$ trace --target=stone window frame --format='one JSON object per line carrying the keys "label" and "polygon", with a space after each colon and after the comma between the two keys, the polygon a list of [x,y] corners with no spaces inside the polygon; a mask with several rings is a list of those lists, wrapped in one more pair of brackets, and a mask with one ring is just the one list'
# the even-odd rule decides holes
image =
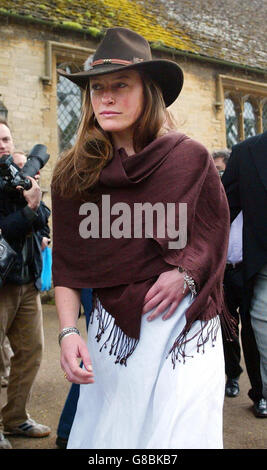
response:
{"label": "stone window frame", "polygon": [[238,121],[238,133],[239,141],[245,140],[244,127],[244,104],[248,101],[252,104],[256,122],[256,130],[257,134],[263,133],[263,108],[267,101],[267,85],[266,83],[249,80],[226,75],[218,74],[216,80],[216,97],[215,108],[217,111],[224,110],[224,100],[227,98],[231,99],[234,103]]}
{"label": "stone window frame", "polygon": [[45,50],[45,75],[42,76],[41,79],[44,85],[52,85],[53,75],[53,69],[54,61],[55,59],[55,64],[65,62],[71,62],[79,64],[83,64],[90,54],[94,54],[95,49],[91,48],[87,48],[66,43],[62,43],[54,41],[46,41]]}
{"label": "stone window frame", "polygon": [[[47,40],[44,44],[44,74],[39,78],[43,84],[44,90],[49,90],[51,97],[55,97],[55,99],[51,99],[51,104],[50,109],[51,119],[56,125],[58,109],[57,96],[57,85],[59,80],[59,76],[56,72],[60,65],[63,69],[66,64],[71,68],[72,72],[77,72],[83,70],[83,65],[86,59],[95,52],[95,48],[88,48],[67,43],[63,43],[55,41]],[[60,147],[59,142],[58,143],[56,151],[57,153]]]}

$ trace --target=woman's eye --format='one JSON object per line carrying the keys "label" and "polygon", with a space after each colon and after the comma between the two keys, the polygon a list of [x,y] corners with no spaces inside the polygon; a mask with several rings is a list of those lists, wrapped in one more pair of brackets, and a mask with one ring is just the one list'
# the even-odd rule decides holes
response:
{"label": "woman's eye", "polygon": [[92,84],[92,90],[101,90],[102,86],[101,88],[101,84],[95,83],[96,84]]}
{"label": "woman's eye", "polygon": [[127,84],[123,82],[119,82],[117,86],[119,87],[117,88],[123,88],[127,86]]}
{"label": "woman's eye", "polygon": [[[96,91],[101,91],[105,90],[105,86],[100,83],[93,83],[91,86],[91,90]],[[120,82],[116,83],[115,82],[112,86],[111,84],[111,88],[115,90],[118,89],[124,88],[128,85],[124,82]]]}
{"label": "woman's eye", "polygon": [[115,89],[113,90],[118,89],[124,88],[128,85],[124,82],[116,82],[118,83],[114,83],[112,86],[112,88]]}

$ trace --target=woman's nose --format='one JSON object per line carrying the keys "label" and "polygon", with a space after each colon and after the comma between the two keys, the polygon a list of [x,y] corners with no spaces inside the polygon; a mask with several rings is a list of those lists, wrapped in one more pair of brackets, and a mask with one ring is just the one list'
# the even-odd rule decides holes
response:
{"label": "woman's nose", "polygon": [[102,102],[106,104],[110,104],[114,103],[114,99],[112,95],[111,91],[107,91],[103,93],[102,98]]}

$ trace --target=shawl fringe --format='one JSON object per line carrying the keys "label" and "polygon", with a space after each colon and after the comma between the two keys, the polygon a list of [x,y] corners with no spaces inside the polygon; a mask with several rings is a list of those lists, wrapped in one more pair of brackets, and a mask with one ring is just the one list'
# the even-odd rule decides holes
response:
{"label": "shawl fringe", "polygon": [[[197,353],[202,352],[204,355],[205,349],[205,345],[210,339],[214,348],[220,326],[227,341],[233,341],[233,338],[237,335],[236,330],[236,326],[237,322],[229,312],[225,304],[224,299],[222,299],[223,303],[223,312],[213,317],[206,320],[200,320],[200,327],[194,335],[190,335],[191,328],[194,323],[190,324],[186,324],[184,328],[175,341],[172,347],[168,353],[166,359],[171,355],[172,364],[174,369],[177,361],[185,363],[186,358],[194,358],[186,353],[186,347],[188,343],[197,337]],[[94,291],[92,312],[90,322],[93,323],[95,315],[98,322],[98,329],[96,337],[98,343],[113,320],[113,324],[108,337],[102,345],[100,351],[107,348],[110,342],[109,355],[116,356],[115,364],[119,364],[127,366],[127,359],[132,355],[138,344],[139,339],[132,338],[125,334],[119,326],[115,322],[115,318],[105,310]]]}
{"label": "shawl fringe", "polygon": [[197,337],[197,352],[198,354],[201,350],[204,355],[205,349],[205,344],[210,340],[212,341],[212,345],[214,348],[214,344],[217,338],[217,334],[220,327],[220,319],[218,315],[215,317],[205,321],[201,320],[200,322],[201,326],[199,330],[192,336],[189,337],[190,332],[190,328],[186,326],[177,338],[167,356],[171,355],[172,364],[174,369],[175,367],[176,361],[185,363],[186,357],[194,358],[186,353],[186,345],[192,340]]}
{"label": "shawl fringe", "polygon": [[108,337],[102,345],[100,351],[100,353],[104,347],[105,350],[110,342],[109,355],[113,355],[116,356],[115,364],[119,364],[127,366],[127,360],[133,353],[138,344],[139,340],[130,337],[125,334],[117,324],[116,326],[115,320],[103,307],[97,296],[94,296],[93,307],[91,318],[91,323],[93,323],[95,314],[98,322],[98,330],[96,336],[97,343],[101,341],[102,336],[110,325],[113,319],[113,324],[110,332]]}
{"label": "shawl fringe", "polygon": [[237,336],[237,327],[238,323],[236,319],[231,315],[225,302],[225,298],[222,286],[218,291],[216,295],[220,296],[221,308],[217,315],[205,320],[200,320],[201,328],[192,336],[188,337],[191,327],[194,322],[186,325],[180,334],[176,339],[168,354],[171,355],[172,363],[174,369],[176,361],[185,363],[186,357],[193,357],[186,354],[186,344],[190,341],[198,336],[197,343],[197,350],[198,354],[202,349],[202,353],[206,352],[204,346],[210,339],[214,348],[217,337],[217,332],[221,326],[222,333],[227,341],[233,341]]}

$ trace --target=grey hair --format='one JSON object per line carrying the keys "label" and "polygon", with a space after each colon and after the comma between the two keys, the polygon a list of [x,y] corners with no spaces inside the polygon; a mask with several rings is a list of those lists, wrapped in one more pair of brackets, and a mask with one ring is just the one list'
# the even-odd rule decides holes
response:
{"label": "grey hair", "polygon": [[211,155],[212,155],[213,159],[219,158],[223,158],[224,163],[227,164],[231,153],[232,152],[228,149],[223,149],[221,150],[213,151]]}

